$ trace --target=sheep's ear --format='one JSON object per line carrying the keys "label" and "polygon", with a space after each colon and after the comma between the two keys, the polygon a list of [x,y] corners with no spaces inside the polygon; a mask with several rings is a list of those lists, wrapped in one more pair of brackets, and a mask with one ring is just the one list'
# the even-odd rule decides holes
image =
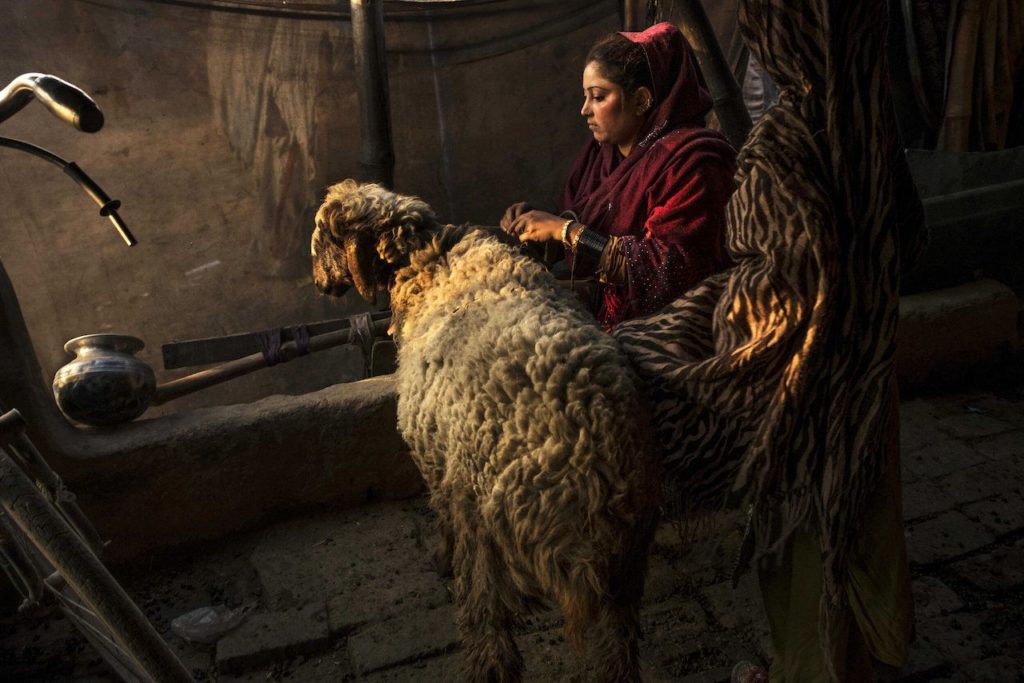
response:
{"label": "sheep's ear", "polygon": [[416,230],[403,225],[399,225],[388,229],[378,236],[376,247],[376,251],[381,260],[392,265],[398,264],[414,250],[419,243],[415,240]]}
{"label": "sheep's ear", "polygon": [[376,255],[372,243],[366,239],[362,239],[357,234],[347,238],[345,242],[345,250],[346,262],[354,285],[362,297],[372,304],[376,303],[377,288],[374,275],[376,271],[375,264]]}
{"label": "sheep's ear", "polygon": [[378,237],[376,249],[382,261],[393,265],[408,259],[408,255],[423,245],[425,231],[437,224],[437,219],[430,207],[421,200],[413,197],[396,196],[396,206],[398,210],[388,227]]}

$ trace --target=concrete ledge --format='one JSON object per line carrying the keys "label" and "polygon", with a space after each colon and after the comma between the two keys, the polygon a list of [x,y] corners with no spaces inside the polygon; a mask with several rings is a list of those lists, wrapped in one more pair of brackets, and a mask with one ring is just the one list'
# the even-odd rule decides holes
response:
{"label": "concrete ledge", "polygon": [[86,433],[82,441],[104,446],[86,458],[62,458],[59,470],[100,532],[111,541],[107,560],[125,560],[161,548],[216,538],[237,530],[253,526],[291,510],[318,505],[355,506],[369,501],[408,497],[422,490],[423,483],[396,429],[394,380],[387,377],[334,386],[301,396],[274,396],[249,404],[204,409],[128,424],[106,434]]}
{"label": "concrete ledge", "polygon": [[993,280],[983,279],[955,287],[902,297],[900,303],[900,322],[896,360],[897,374],[902,387],[921,387],[927,385],[942,385],[965,379],[972,371],[1008,358],[1017,351],[1019,300],[1010,288]]}

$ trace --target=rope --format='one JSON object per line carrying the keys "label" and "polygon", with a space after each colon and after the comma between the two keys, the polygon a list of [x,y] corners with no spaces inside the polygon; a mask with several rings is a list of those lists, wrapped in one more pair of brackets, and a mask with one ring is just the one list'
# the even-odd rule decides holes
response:
{"label": "rope", "polygon": [[272,366],[290,360],[282,354],[283,333],[286,329],[296,345],[296,356],[308,355],[311,351],[310,346],[310,337],[308,329],[304,324],[285,328],[272,328],[254,333],[256,340],[267,366]]}
{"label": "rope", "polygon": [[363,376],[368,377],[370,373],[370,363],[372,347],[374,342],[374,337],[373,320],[370,313],[363,313],[355,315],[349,317],[349,343],[358,346],[362,353],[364,363]]}
{"label": "rope", "polygon": [[282,328],[278,327],[265,330],[258,332],[254,335],[262,353],[267,366],[273,366],[285,360],[281,354],[282,334]]}
{"label": "rope", "polygon": [[298,325],[287,328],[290,334],[292,339],[296,344],[297,356],[308,355],[311,351],[310,346],[310,337],[308,329],[306,325]]}

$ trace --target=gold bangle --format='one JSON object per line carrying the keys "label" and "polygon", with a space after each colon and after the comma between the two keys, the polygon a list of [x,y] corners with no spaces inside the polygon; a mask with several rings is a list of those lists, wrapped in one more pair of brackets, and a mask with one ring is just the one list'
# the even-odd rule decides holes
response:
{"label": "gold bangle", "polygon": [[580,228],[576,232],[571,241],[571,249],[575,252],[577,248],[578,244],[583,233],[586,229],[586,225],[580,224]]}
{"label": "gold bangle", "polygon": [[571,219],[566,220],[561,229],[561,240],[564,246],[569,247],[568,232],[569,228],[574,221],[570,218]]}

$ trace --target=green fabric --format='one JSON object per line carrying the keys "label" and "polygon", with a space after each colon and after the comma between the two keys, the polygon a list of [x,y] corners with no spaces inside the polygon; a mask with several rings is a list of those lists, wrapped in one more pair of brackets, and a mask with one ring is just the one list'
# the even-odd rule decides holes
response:
{"label": "green fabric", "polygon": [[[848,605],[834,622],[831,634],[831,659],[840,683],[862,683],[876,680],[876,661],[894,668],[903,664],[913,635],[913,607],[903,529],[898,456],[898,430],[891,428],[888,447],[889,463],[879,487],[872,499],[850,561],[845,593]],[[815,534],[799,530],[791,539],[777,564],[762,565],[758,572],[775,655],[770,674],[770,683],[815,683],[829,680],[819,630],[819,612],[823,580],[820,544]]]}

